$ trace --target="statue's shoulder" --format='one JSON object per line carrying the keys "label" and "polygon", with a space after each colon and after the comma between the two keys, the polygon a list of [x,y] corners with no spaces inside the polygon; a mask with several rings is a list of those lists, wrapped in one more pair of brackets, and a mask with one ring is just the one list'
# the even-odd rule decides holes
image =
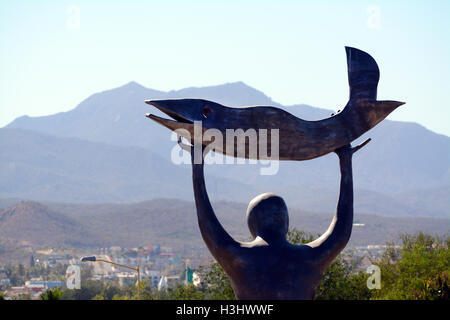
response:
{"label": "statue's shoulder", "polygon": [[290,244],[289,249],[289,254],[292,259],[298,263],[305,264],[312,263],[314,262],[314,258],[315,252],[312,247],[307,244],[296,245]]}

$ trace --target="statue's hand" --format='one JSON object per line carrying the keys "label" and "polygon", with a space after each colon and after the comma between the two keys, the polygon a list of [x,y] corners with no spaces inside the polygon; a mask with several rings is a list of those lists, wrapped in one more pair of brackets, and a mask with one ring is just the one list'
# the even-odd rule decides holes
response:
{"label": "statue's hand", "polygon": [[353,153],[353,152],[352,148],[350,144],[343,146],[339,148],[334,151],[338,156],[340,158],[347,157],[351,157]]}
{"label": "statue's hand", "polygon": [[193,149],[195,147],[191,144],[186,144],[182,142],[182,136],[178,135],[178,141],[177,139],[178,144],[181,148],[182,149],[192,154],[193,153]]}
{"label": "statue's hand", "polygon": [[[192,162],[194,163],[194,159],[195,149],[193,144],[192,143],[190,144],[183,143],[180,135],[178,135],[178,143],[181,148],[186,151],[190,153],[191,155]],[[206,147],[208,146],[202,145],[201,151],[202,155],[202,158],[201,158],[203,161],[206,155],[210,150],[210,149]]]}
{"label": "statue's hand", "polygon": [[339,148],[334,151],[338,156],[341,159],[347,158],[351,158],[352,155],[371,141],[371,138],[369,138],[359,145],[357,146],[352,148],[350,144],[344,146]]}

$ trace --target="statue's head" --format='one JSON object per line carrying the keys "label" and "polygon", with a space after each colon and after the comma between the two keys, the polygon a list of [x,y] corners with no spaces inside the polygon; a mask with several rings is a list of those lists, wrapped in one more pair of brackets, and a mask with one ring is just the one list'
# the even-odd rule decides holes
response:
{"label": "statue's head", "polygon": [[247,221],[249,229],[254,239],[258,236],[268,242],[286,239],[286,235],[288,231],[289,224],[289,220],[287,207],[283,199],[279,196],[272,193],[266,193],[259,195],[250,201],[247,211]]}

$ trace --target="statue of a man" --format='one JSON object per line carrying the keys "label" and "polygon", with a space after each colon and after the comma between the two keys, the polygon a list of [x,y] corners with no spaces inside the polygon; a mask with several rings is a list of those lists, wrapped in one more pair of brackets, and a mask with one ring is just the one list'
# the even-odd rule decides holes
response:
{"label": "statue of a man", "polygon": [[366,143],[354,148],[349,145],[340,148],[335,151],[339,158],[341,177],[339,199],[335,215],[327,231],[316,240],[304,245],[293,245],[286,240],[289,224],[288,210],[284,201],[280,196],[270,193],[264,193],[254,198],[249,204],[247,211],[247,223],[254,241],[248,242],[240,242],[233,239],[222,226],[215,215],[207,194],[204,177],[204,161],[198,165],[194,163],[194,149],[190,149],[191,153],[193,173],[193,186],[199,225],[202,237],[211,253],[221,266],[229,277],[235,294],[238,299],[313,299],[323,273],[337,255],[343,250],[350,238],[353,222],[353,201],[352,154]]}

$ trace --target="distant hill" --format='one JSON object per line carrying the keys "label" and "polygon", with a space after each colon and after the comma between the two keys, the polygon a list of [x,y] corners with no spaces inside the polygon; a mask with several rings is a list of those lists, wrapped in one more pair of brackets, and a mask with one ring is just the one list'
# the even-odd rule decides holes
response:
{"label": "distant hill", "polygon": [[[105,236],[107,234],[111,236],[110,241],[137,244],[136,240],[153,242],[159,241],[180,247],[183,242],[182,248],[194,248],[193,244],[198,243],[202,249],[204,245],[199,231],[194,202],[171,199],[155,199],[150,201],[128,204],[74,204],[46,203],[46,205],[80,222],[89,221],[90,226]],[[384,244],[388,241],[398,240],[399,233],[414,233],[420,231],[428,232],[432,234],[444,234],[449,232],[450,219],[398,217],[382,217],[375,215],[363,214],[356,211],[354,221],[366,225],[362,227],[354,227],[350,245]],[[250,238],[245,216],[247,204],[230,201],[214,201],[213,207],[220,221],[229,233],[239,240],[245,241]],[[291,208],[289,210],[290,226],[316,234],[322,234],[328,227],[333,217],[332,213],[313,212]]]}
{"label": "distant hill", "polygon": [[75,247],[83,247],[90,246],[94,244],[100,245],[102,243],[96,235],[89,233],[83,225],[66,216],[56,212],[46,206],[36,202],[30,201],[23,201],[12,207],[0,211],[0,240],[4,241],[13,240],[20,242],[27,242],[34,246],[43,245],[49,245],[58,246],[63,245]]}
{"label": "distant hill", "polygon": [[[132,247],[151,244],[159,244],[172,247],[179,252],[206,251],[198,226],[193,202],[173,199],[156,199],[149,201],[126,204],[78,204],[47,202],[43,204],[29,201],[20,203],[0,212],[0,230],[1,240],[6,238],[21,241],[28,241],[35,247],[46,245],[90,246],[94,247],[118,245],[124,247]],[[365,226],[354,226],[349,246],[359,246],[371,244],[384,244],[388,241],[397,241],[400,233],[413,233],[419,230],[433,234],[443,234],[448,232],[449,219],[395,217],[395,218],[361,214],[356,212],[354,221]],[[246,203],[218,201],[213,206],[219,219],[228,232],[238,240],[246,241],[251,237],[245,220]],[[310,232],[316,235],[324,232],[331,222],[332,214],[328,214],[303,211],[290,208],[290,226]]]}
{"label": "distant hill", "polygon": [[48,116],[33,118],[26,116],[18,118],[8,125],[7,128],[18,128],[31,130],[58,136],[83,138],[92,141],[124,146],[139,146],[161,154],[167,158],[171,155],[170,132],[165,128],[157,126],[144,116],[149,112],[162,115],[159,111],[145,104],[144,100],[182,97],[188,95],[212,99],[230,105],[237,105],[241,102],[263,104],[270,104],[272,101],[262,93],[241,83],[234,83],[204,88],[188,88],[177,91],[163,92],[146,88],[133,81],[124,86],[91,95],[74,109],[70,111]]}
{"label": "distant hill", "polygon": [[[77,138],[64,138],[42,134],[26,130],[10,129],[1,128],[0,136],[0,198],[21,198],[21,199],[86,202],[119,202],[140,201],[165,196],[188,200],[193,199],[191,173],[187,168],[175,165],[153,152],[137,147],[123,147],[91,142]],[[231,179],[208,176],[208,182],[211,186],[212,193],[217,195],[224,193],[228,197],[240,199],[253,187]],[[14,199],[10,199],[6,204],[14,203]]]}
{"label": "distant hill", "polygon": [[[177,166],[160,156],[145,149],[134,147],[123,147],[91,142],[76,138],[64,138],[47,135],[25,130],[2,128],[0,132],[0,169],[0,208],[5,208],[24,199],[40,201],[88,202],[93,203],[142,201],[150,199],[165,197],[192,200],[193,196],[190,166]],[[317,158],[317,167],[309,167],[310,172],[299,162],[290,171],[297,176],[290,176],[287,168],[282,168],[278,176],[249,176],[248,182],[238,175],[246,175],[242,169],[230,174],[234,179],[217,176],[223,173],[211,166],[206,166],[206,180],[210,197],[214,200],[230,200],[247,203],[257,194],[268,191],[276,192],[284,197],[288,205],[308,211],[331,212],[335,210],[338,194],[337,187],[339,182],[337,174],[332,175],[338,168],[335,159]],[[440,187],[429,190],[414,190],[396,195],[362,189],[355,189],[355,209],[360,212],[388,216],[420,216],[449,217],[450,199],[445,194],[446,189]],[[355,168],[355,181],[360,175],[357,168]],[[329,171],[329,177],[323,174]],[[359,161],[356,156],[355,164]]]}
{"label": "distant hill", "polygon": [[[143,101],[147,99],[159,99],[192,97],[208,99],[230,106],[255,105],[270,105],[281,106],[259,91],[241,82],[231,83],[222,85],[198,88],[188,88],[175,91],[164,92],[146,88],[135,82],[130,82],[123,86],[91,95],[72,110],[48,116],[38,117],[21,116],[5,127],[25,129],[58,136],[71,137],[76,137],[92,141],[124,146],[137,146],[149,149],[167,158],[173,145],[170,141],[170,133],[167,129],[157,125],[145,117],[145,113],[151,112],[158,115],[163,114]],[[317,118],[328,117],[331,111],[301,105],[290,108],[294,113],[299,112],[306,118],[310,116]]]}
{"label": "distant hill", "polygon": [[[304,119],[315,120],[328,117],[332,111],[304,105],[283,106],[273,101],[263,93],[240,82],[214,86],[165,92],[149,89],[131,81],[124,86],[92,95],[71,111],[43,117],[20,117],[0,131],[0,182],[0,198],[16,198],[78,202],[120,202],[139,201],[160,197],[167,197],[192,200],[192,190],[189,165],[177,166],[170,162],[170,153],[175,144],[170,138],[170,131],[143,117],[146,112],[160,113],[144,103],[145,99],[196,97],[208,99],[231,106],[248,105],[271,105],[283,108]],[[362,212],[394,216],[419,216],[450,217],[450,198],[444,194],[450,187],[450,138],[433,132],[417,124],[385,120],[358,140],[370,137],[374,140],[354,157],[355,208]],[[282,162],[276,176],[260,176],[259,165],[215,165],[206,167],[207,182],[212,198],[247,202],[260,192],[271,191],[283,195],[289,205],[313,211],[331,212],[335,209],[339,182],[338,162],[334,153],[314,160],[298,162]],[[76,140],[61,140],[70,137]]]}

